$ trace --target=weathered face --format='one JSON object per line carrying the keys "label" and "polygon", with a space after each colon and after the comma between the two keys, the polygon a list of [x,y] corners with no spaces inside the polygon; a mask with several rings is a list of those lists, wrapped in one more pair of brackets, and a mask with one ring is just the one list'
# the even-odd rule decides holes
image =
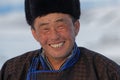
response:
{"label": "weathered face", "polygon": [[72,49],[74,45],[76,35],[78,34],[79,28],[79,21],[77,21],[74,23],[73,24],[72,19],[69,15],[60,13],[53,13],[40,17],[38,17],[35,19],[34,26],[35,29],[32,29],[32,33],[34,37],[40,44],[44,50],[45,54],[48,58],[53,58],[57,59],[61,58],[65,58],[70,54]]}

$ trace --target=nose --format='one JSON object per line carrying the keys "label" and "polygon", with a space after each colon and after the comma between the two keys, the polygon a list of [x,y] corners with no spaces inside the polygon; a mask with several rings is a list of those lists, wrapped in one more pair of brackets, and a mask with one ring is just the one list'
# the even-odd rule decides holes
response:
{"label": "nose", "polygon": [[52,29],[49,35],[50,39],[54,41],[54,40],[58,40],[60,38],[60,34],[59,33],[56,29]]}

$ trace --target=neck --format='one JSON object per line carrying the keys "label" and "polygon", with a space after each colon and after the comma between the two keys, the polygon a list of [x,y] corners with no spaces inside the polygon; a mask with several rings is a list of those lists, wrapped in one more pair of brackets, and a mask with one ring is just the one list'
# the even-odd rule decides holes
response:
{"label": "neck", "polygon": [[61,59],[48,58],[47,58],[51,66],[54,70],[59,70],[62,65],[63,65],[67,58],[61,58],[63,59],[59,58]]}

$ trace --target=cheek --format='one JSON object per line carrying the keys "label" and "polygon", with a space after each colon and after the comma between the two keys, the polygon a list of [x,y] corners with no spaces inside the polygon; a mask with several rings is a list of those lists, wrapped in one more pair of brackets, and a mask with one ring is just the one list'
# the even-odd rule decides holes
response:
{"label": "cheek", "polygon": [[43,46],[43,45],[47,44],[48,38],[42,34],[40,35],[38,35],[38,39],[39,43]]}
{"label": "cheek", "polygon": [[[75,34],[74,30],[70,28],[71,29],[68,29],[65,31],[66,35],[67,38],[74,39],[75,38]],[[65,35],[65,34],[64,33],[64,35]]]}

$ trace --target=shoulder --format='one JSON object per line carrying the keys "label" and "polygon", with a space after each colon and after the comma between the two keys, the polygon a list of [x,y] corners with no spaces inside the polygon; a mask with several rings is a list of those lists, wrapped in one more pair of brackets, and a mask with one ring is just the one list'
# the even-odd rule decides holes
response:
{"label": "shoulder", "polygon": [[[40,50],[33,50],[35,51],[30,51],[16,57],[10,59],[6,61],[1,70],[1,74],[0,77],[2,74],[2,77],[6,77],[10,75],[11,74],[16,74],[16,77],[19,73],[20,74],[21,71],[24,71],[22,70],[28,67],[29,67],[30,64],[33,57],[38,55]],[[18,73],[16,73],[16,72],[17,72]]]}
{"label": "shoulder", "polygon": [[98,63],[107,64],[105,63],[110,64],[119,65],[115,63],[117,62],[115,62],[109,58],[105,56],[104,55],[97,52],[91,50],[83,47],[79,47],[81,54],[81,55],[86,56],[87,59],[91,59],[91,60],[96,62],[96,63],[100,62]]}
{"label": "shoulder", "polygon": [[10,64],[14,65],[18,64],[16,63],[23,64],[27,62],[25,61],[31,60],[31,58],[38,55],[39,51],[40,50],[33,50],[35,51],[30,51],[23,54],[15,57],[8,60],[7,60],[5,64],[6,64],[10,66],[12,65]]}
{"label": "shoulder", "polygon": [[107,75],[111,77],[112,80],[112,78],[116,78],[120,79],[120,67],[117,63],[103,55],[94,51],[90,50],[86,48],[81,47],[79,48],[81,53],[81,58],[82,58],[86,59],[89,64],[90,65],[91,65],[98,74],[99,76],[103,76]]}

